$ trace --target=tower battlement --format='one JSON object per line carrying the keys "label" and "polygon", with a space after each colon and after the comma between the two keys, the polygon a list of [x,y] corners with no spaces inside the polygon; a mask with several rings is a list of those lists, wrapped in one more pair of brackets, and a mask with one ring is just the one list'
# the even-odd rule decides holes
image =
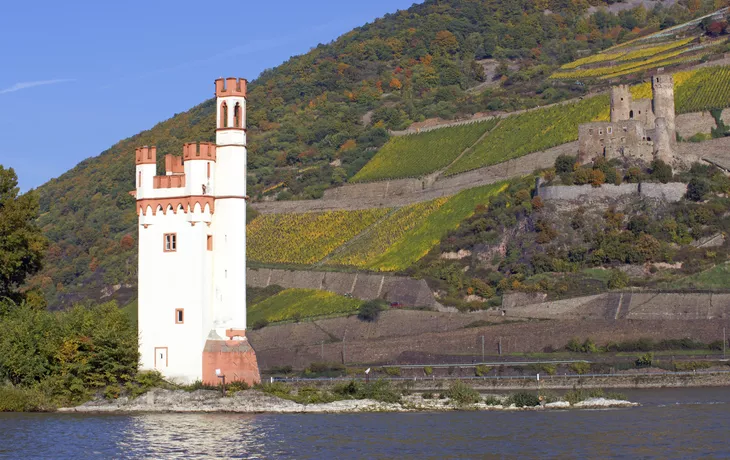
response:
{"label": "tower battlement", "polygon": [[151,164],[156,164],[156,158],[157,150],[155,146],[143,146],[135,150],[135,159],[136,165]]}
{"label": "tower battlement", "polygon": [[233,96],[246,97],[247,89],[247,79],[227,78],[220,78],[215,81],[215,91],[216,97],[222,97]]}
{"label": "tower battlement", "polygon": [[185,161],[198,160],[216,161],[216,145],[212,143],[200,142],[202,143],[186,143],[183,147],[183,157]]}

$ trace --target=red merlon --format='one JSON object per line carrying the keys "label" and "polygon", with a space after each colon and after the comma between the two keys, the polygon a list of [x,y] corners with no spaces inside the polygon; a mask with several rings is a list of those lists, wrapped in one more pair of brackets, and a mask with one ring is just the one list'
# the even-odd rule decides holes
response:
{"label": "red merlon", "polygon": [[216,97],[237,96],[246,97],[247,89],[247,80],[234,78],[220,78],[215,81]]}
{"label": "red merlon", "polygon": [[182,157],[177,157],[170,154],[165,155],[165,165],[166,173],[175,175],[180,174],[184,174],[184,169],[182,159]]}
{"label": "red merlon", "polygon": [[156,164],[156,147],[154,146],[151,147],[146,146],[135,149],[135,160],[137,165],[150,164]]}
{"label": "red merlon", "polygon": [[159,189],[180,188],[185,187],[186,182],[185,180],[186,176],[184,174],[180,175],[176,175],[154,176],[153,181],[153,189]]}
{"label": "red merlon", "polygon": [[205,143],[201,142],[200,144],[192,143],[186,143],[183,147],[183,157],[185,161],[198,160],[216,161],[216,145],[212,143]]}

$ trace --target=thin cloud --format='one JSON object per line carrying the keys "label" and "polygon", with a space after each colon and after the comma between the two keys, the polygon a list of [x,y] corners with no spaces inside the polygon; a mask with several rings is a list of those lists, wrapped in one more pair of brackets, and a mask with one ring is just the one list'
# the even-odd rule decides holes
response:
{"label": "thin cloud", "polygon": [[20,82],[13,85],[7,88],[0,90],[0,94],[10,93],[38,86],[48,85],[61,83],[75,81],[72,79],[55,79],[51,80],[47,80],[24,82]]}

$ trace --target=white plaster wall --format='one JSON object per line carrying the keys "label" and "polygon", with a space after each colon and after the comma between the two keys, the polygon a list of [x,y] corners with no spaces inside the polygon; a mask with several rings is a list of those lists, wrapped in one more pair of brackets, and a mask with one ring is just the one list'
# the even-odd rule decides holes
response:
{"label": "white plaster wall", "polygon": [[[206,258],[211,259],[206,250],[208,227],[203,223],[190,225],[188,214],[169,212],[165,214],[159,213],[155,216],[144,216],[148,227],[140,226],[139,249],[139,323],[141,368],[145,370],[158,368],[167,378],[182,382],[189,383],[202,378],[202,349],[206,338],[200,334],[204,327],[204,311],[209,308],[210,301],[204,289],[206,276]],[[177,233],[177,252],[164,252],[164,233]],[[167,347],[168,367],[155,366],[155,347]],[[175,324],[175,308],[184,308],[184,324]]]}
{"label": "white plaster wall", "polygon": [[[148,198],[153,191],[153,179],[156,174],[156,164],[143,164],[141,165],[136,165],[135,178],[135,182],[137,190],[137,199]],[[141,185],[139,182],[140,174],[141,172]]]}
{"label": "white plaster wall", "polygon": [[214,253],[214,327],[223,338],[225,334],[225,329],[246,329],[246,270],[245,266],[246,254],[245,228],[246,216],[245,199],[223,199],[216,201],[216,209],[213,217]]}
{"label": "white plaster wall", "polygon": [[[193,195],[203,195],[201,186],[206,185],[206,195],[210,195],[213,193],[212,186],[214,183],[215,163],[211,161],[195,159],[184,162],[184,166],[186,177],[186,194]],[[209,179],[207,176],[207,172],[209,163],[210,164],[211,176]]]}

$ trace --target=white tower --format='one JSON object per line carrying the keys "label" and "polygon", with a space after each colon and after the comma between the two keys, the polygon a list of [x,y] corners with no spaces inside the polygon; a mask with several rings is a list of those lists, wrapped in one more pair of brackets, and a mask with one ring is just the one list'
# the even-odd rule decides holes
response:
{"label": "white tower", "polygon": [[168,154],[165,159],[166,175],[156,176],[156,147],[144,147],[136,150],[136,195],[139,218],[139,272],[138,305],[141,369],[157,369],[169,378],[188,383],[200,380],[210,384],[218,383],[218,375],[225,375],[228,381],[240,380],[255,383],[260,380],[255,352],[246,339],[246,251],[245,247],[246,199],[246,140],[245,123],[246,81],[242,79],[216,80],[217,114],[216,143],[185,144],[182,159]]}
{"label": "white tower", "polygon": [[245,269],[246,251],[245,238],[238,237],[246,233],[246,172],[247,160],[245,118],[247,80],[230,78],[216,80],[217,114],[216,134],[217,154],[217,167],[216,184],[214,192],[216,212],[213,218],[214,238],[214,328],[220,337],[226,337],[226,330],[246,330],[246,273]]}

